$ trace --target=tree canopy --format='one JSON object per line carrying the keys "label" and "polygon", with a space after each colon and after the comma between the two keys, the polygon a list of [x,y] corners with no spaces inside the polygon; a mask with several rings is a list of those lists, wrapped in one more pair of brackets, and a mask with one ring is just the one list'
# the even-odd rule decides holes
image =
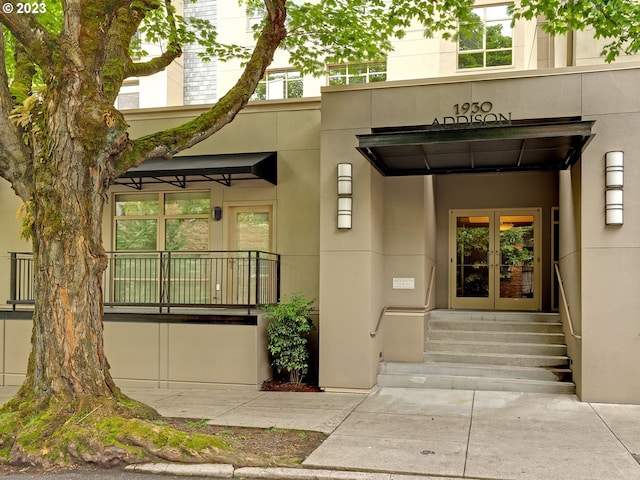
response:
{"label": "tree canopy", "polygon": [[621,55],[634,55],[640,51],[640,3],[636,0],[592,0],[588,1],[572,0],[521,0],[515,11],[515,18],[533,19],[539,16],[547,20],[543,28],[548,32],[554,35],[565,34],[570,31],[592,29],[595,39],[604,39],[606,43],[601,53],[605,58],[607,62],[612,62]]}

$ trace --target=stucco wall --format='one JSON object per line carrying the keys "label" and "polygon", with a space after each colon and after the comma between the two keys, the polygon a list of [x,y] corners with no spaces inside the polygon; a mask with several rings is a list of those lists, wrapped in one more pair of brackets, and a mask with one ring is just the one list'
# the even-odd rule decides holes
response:
{"label": "stucco wall", "polygon": [[[124,387],[191,388],[219,388],[258,389],[263,381],[271,377],[270,361],[267,352],[266,320],[258,316],[257,325],[167,323],[160,321],[139,322],[105,321],[105,350],[111,366],[111,373],[117,384]],[[30,319],[18,318],[8,313],[0,321],[0,371],[1,385],[20,385],[25,377],[29,352],[32,323]]]}
{"label": "stucco wall", "polygon": [[[448,308],[448,213],[450,209],[475,208],[541,207],[542,211],[543,309],[551,307],[551,207],[561,205],[560,263],[576,329],[583,340],[568,339],[579,393],[584,400],[639,403],[640,385],[636,381],[640,342],[637,314],[640,309],[636,277],[640,264],[639,173],[635,159],[639,150],[640,98],[637,87],[640,76],[639,65],[618,69],[568,69],[545,73],[478,75],[464,82],[459,78],[394,83],[382,85],[324,89],[322,109],[320,287],[324,317],[321,335],[320,379],[323,386],[367,388],[371,382],[367,360],[374,361],[380,339],[367,338],[372,324],[376,323],[379,312],[372,308],[375,296],[381,296],[380,305],[398,302],[415,305],[427,285],[429,230],[435,216],[437,281],[436,306]],[[418,179],[383,179],[383,191],[377,191],[381,176],[354,152],[356,133],[370,133],[370,128],[431,124],[436,117],[451,114],[452,105],[465,101],[492,101],[494,111],[511,113],[513,119],[572,117],[595,120],[595,136],[572,171],[561,174],[550,172],[508,174],[444,175],[433,179],[434,193],[430,195]],[[625,224],[621,228],[604,226],[604,153],[609,150],[625,150]],[[352,231],[340,232],[335,228],[336,164],[342,160],[354,163],[354,224]],[[402,271],[416,278],[416,292],[396,292],[388,286],[389,278]],[[383,258],[384,274],[374,279],[379,256]],[[392,346],[398,352],[398,343],[409,339],[393,333]],[[379,210],[371,192],[379,193],[385,207]],[[424,205],[431,197],[434,203],[433,214]],[[379,250],[380,224],[384,241]]]}
{"label": "stucco wall", "polygon": [[[640,297],[638,293],[638,274],[640,268],[640,137],[637,132],[640,121],[640,68],[623,71],[595,72],[582,75],[583,113],[586,118],[596,120],[594,128],[596,135],[583,156],[581,171],[581,201],[582,327],[582,398],[589,401],[630,403],[640,403],[640,386],[637,360],[640,356],[640,323],[637,316],[640,311]],[[604,158],[606,151],[621,150],[625,152],[624,173],[624,226],[604,226]]]}

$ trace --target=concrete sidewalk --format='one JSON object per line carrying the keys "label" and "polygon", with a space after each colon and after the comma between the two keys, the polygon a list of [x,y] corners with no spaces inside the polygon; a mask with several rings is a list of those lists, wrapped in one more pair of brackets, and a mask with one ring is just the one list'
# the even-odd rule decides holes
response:
{"label": "concrete sidewalk", "polygon": [[[126,389],[126,393],[153,406],[163,415],[211,419],[211,423],[225,425],[303,429],[322,431],[330,436],[304,463],[305,469],[237,469],[234,476],[240,478],[344,478],[381,479],[436,478],[568,480],[640,480],[640,465],[633,454],[640,454],[640,406],[580,403],[575,396],[500,392],[380,388],[369,395],[344,393],[296,393],[208,390]],[[0,403],[16,389],[0,386]],[[234,473],[227,468],[220,476]],[[202,473],[213,477],[211,469]]]}

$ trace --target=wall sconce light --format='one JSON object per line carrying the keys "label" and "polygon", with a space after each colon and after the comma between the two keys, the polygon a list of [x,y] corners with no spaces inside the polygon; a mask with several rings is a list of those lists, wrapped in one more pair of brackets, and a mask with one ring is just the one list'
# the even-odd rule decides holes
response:
{"label": "wall sconce light", "polygon": [[623,197],[624,175],[624,152],[620,151],[610,151],[605,154],[605,225],[623,225],[624,221],[624,206]]}
{"label": "wall sconce light", "polygon": [[338,195],[352,195],[352,163],[338,163]]}
{"label": "wall sconce light", "polygon": [[351,196],[352,194],[352,177],[353,165],[350,163],[338,163],[337,180],[338,203],[337,214],[337,225],[338,229],[352,229],[352,209],[353,201]]}
{"label": "wall sconce light", "polygon": [[338,229],[352,229],[352,197],[338,197]]}

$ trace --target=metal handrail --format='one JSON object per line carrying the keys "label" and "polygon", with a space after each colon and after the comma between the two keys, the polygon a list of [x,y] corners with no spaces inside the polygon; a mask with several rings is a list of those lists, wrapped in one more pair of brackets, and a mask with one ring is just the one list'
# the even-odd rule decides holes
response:
{"label": "metal handrail", "polygon": [[430,281],[425,300],[425,305],[421,306],[401,306],[385,305],[382,310],[379,317],[375,330],[370,332],[370,337],[375,337],[379,332],[382,320],[388,311],[395,310],[401,315],[411,315],[415,313],[424,313],[430,309],[431,299],[436,267],[432,265]]}
{"label": "metal handrail", "polygon": [[565,313],[567,317],[570,333],[572,337],[578,340],[582,341],[582,336],[575,333],[573,322],[569,308],[563,283],[558,263],[554,265],[559,286],[560,294]]}
{"label": "metal handrail", "polygon": [[[264,304],[278,302],[280,292],[280,254],[254,250],[211,250],[207,251],[125,251],[107,252],[108,264],[103,283],[104,305],[111,307],[156,307],[168,313],[172,307],[225,308],[249,307],[254,308]],[[15,309],[17,305],[33,305],[35,301],[34,289],[33,252],[11,252],[11,266],[10,298],[6,301]]]}

